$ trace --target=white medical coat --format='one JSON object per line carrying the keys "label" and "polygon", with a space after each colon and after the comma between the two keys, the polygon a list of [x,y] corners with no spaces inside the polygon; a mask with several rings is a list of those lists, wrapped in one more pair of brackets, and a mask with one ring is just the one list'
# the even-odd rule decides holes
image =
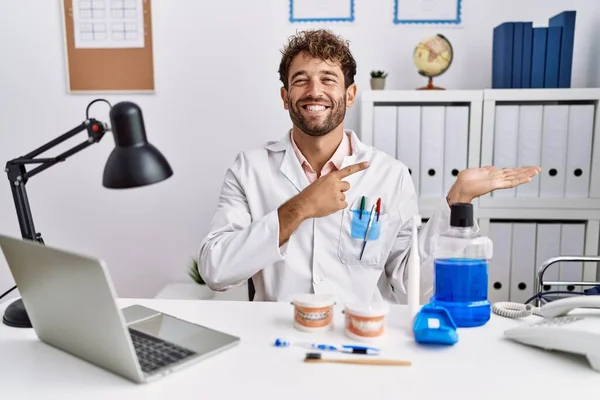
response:
{"label": "white medical coat", "polygon": [[[342,167],[368,160],[370,167],[343,179],[350,183],[350,189],[346,193],[348,207],[323,218],[304,220],[285,244],[279,247],[278,207],[308,186],[309,182],[293,149],[289,132],[280,141],[267,143],[264,147],[240,153],[226,173],[215,214],[206,237],[202,241],[199,253],[199,267],[201,274],[211,289],[221,291],[237,286],[252,278],[256,290],[255,301],[290,301],[294,295],[302,293],[321,293],[334,294],[341,303],[384,300],[405,303],[406,295],[401,288],[408,278],[405,269],[410,251],[412,217],[418,213],[417,195],[407,167],[400,161],[361,142],[353,131],[345,131],[351,135],[353,154],[344,159]],[[430,241],[433,236],[449,228],[449,206],[443,199],[438,210],[421,229],[419,243],[421,262],[421,303],[427,303],[432,293],[433,279],[433,262],[430,256]],[[362,195],[372,199],[382,198],[379,239],[368,241],[362,260],[359,257],[363,240],[351,237],[351,208],[359,206]]]}

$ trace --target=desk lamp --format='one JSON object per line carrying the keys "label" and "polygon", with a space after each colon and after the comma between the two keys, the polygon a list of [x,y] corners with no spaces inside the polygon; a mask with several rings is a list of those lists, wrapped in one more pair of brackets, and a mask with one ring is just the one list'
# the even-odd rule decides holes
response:
{"label": "desk lamp", "polygon": [[[120,102],[113,106],[105,99],[96,99],[89,103],[86,109],[86,118],[83,123],[30,153],[7,162],[5,170],[8,176],[16,209],[22,237],[25,239],[44,243],[41,234],[36,232],[26,191],[26,184],[30,178],[101,140],[106,132],[113,131],[115,146],[108,159],[103,173],[103,187],[115,189],[123,189],[149,185],[169,178],[174,173],[165,157],[151,144],[147,140],[141,109],[136,104],[129,102]],[[2,321],[8,326],[28,328],[32,326],[21,298],[8,305]],[[87,132],[88,136],[87,140],[53,158],[35,158],[39,155],[83,131]],[[88,116],[91,105],[102,100],[109,105],[111,126]],[[25,170],[27,164],[40,164],[29,171]],[[0,296],[2,298],[16,288],[16,286]]]}

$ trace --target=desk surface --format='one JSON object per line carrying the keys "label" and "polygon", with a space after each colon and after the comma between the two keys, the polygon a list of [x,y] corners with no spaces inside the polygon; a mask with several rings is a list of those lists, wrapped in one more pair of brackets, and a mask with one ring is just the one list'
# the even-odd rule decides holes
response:
{"label": "desk surface", "polygon": [[[383,350],[381,357],[407,359],[413,362],[412,367],[390,367],[302,363],[306,350],[300,347],[276,348],[271,345],[276,337],[339,344],[351,342],[343,334],[341,309],[336,310],[336,330],[323,334],[307,334],[296,331],[292,325],[292,306],[288,303],[136,299],[118,299],[121,307],[137,303],[241,337],[241,343],[236,347],[152,383],[137,385],[40,342],[32,329],[25,330],[0,326],[0,394],[2,399],[39,399],[50,398],[73,399],[146,399],[150,398],[191,399],[298,399],[319,398],[436,399],[555,399],[572,397],[583,398],[595,396],[600,383],[600,375],[591,369],[585,358],[552,353],[516,344],[502,338],[504,330],[523,322],[494,316],[484,327],[459,330],[459,341],[454,347],[428,348],[419,346],[406,334],[404,319],[406,308],[400,305],[392,307],[388,324],[388,333],[378,344]],[[0,304],[0,312],[4,310],[6,304]]]}

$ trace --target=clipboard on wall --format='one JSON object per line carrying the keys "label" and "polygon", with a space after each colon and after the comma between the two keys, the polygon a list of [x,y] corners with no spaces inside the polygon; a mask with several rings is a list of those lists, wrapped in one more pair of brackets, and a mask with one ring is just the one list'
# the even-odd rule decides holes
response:
{"label": "clipboard on wall", "polygon": [[69,93],[111,92],[122,92],[153,93],[155,88],[152,41],[152,27],[151,0],[60,0],[62,8],[66,58],[67,86]]}

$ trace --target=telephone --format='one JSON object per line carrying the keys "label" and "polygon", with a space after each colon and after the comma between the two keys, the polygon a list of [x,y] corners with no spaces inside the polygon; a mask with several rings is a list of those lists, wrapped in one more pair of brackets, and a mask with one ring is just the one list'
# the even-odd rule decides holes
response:
{"label": "telephone", "polygon": [[[530,306],[529,313],[543,317],[543,319],[531,323],[527,323],[504,331],[505,336],[514,341],[548,350],[552,350],[577,354],[585,356],[594,370],[600,372],[600,325],[600,295],[590,295],[586,296],[576,296],[553,301],[539,308]],[[497,304],[495,313],[501,315],[502,312],[506,312],[507,305]],[[524,310],[515,310],[520,313]]]}

